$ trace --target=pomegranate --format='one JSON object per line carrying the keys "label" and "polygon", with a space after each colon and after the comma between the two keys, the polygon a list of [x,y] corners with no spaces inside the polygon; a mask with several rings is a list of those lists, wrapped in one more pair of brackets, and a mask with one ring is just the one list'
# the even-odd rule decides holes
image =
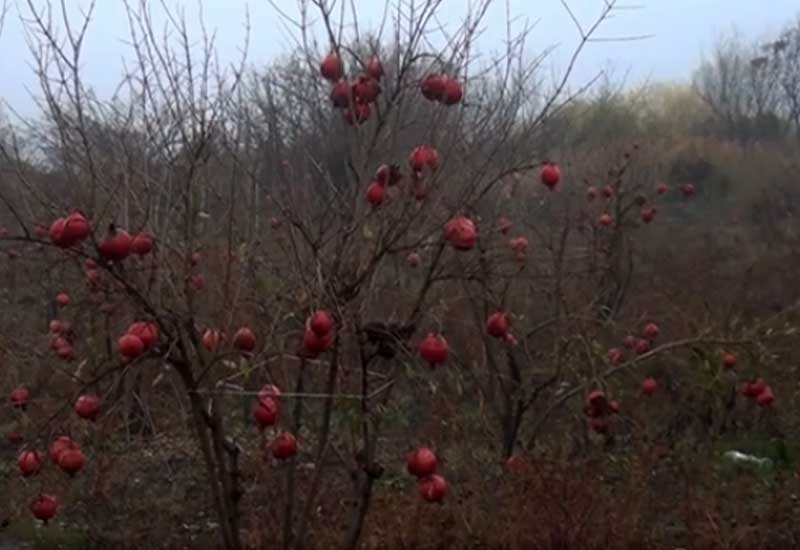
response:
{"label": "pomegranate", "polygon": [[609,199],[614,196],[615,192],[613,186],[609,185],[603,186],[602,193],[604,197],[604,198]]}
{"label": "pomegranate", "polygon": [[49,235],[50,239],[55,245],[66,249],[69,245],[63,236],[64,234],[64,227],[66,222],[65,218],[57,218],[51,225],[49,229]]}
{"label": "pomegranate", "polygon": [[205,349],[210,352],[216,352],[223,338],[220,331],[215,329],[207,328],[204,332],[202,338],[202,343]]}
{"label": "pomegranate", "polygon": [[42,465],[40,455],[35,451],[23,451],[18,456],[18,467],[23,477],[27,477],[38,474]]}
{"label": "pomegranate", "polygon": [[253,409],[253,417],[257,424],[262,428],[274,425],[277,421],[279,413],[279,405],[277,401],[271,398],[267,397],[257,401]]}
{"label": "pomegranate", "polygon": [[420,86],[421,92],[425,98],[431,101],[440,101],[444,96],[446,88],[446,83],[443,76],[436,74],[430,74],[423,79]]}
{"label": "pomegranate", "polygon": [[146,350],[157,344],[159,337],[159,331],[158,327],[155,323],[147,322],[140,322],[142,321],[131,324],[126,333],[138,337],[142,342]]}
{"label": "pomegranate", "polygon": [[30,398],[30,394],[29,390],[25,387],[20,386],[11,391],[10,398],[11,403],[14,408],[25,409],[27,406]]}
{"label": "pomegranate", "polygon": [[377,81],[381,80],[385,73],[384,68],[380,60],[377,56],[373,55],[368,61],[366,67],[366,73],[373,79]]}
{"label": "pomegranate", "polygon": [[637,339],[635,336],[631,335],[626,335],[623,339],[623,346],[628,349],[634,349],[636,344]]}
{"label": "pomegranate", "polygon": [[288,432],[284,432],[281,433],[271,442],[270,447],[272,453],[275,458],[282,460],[294,457],[297,453],[297,442],[295,436]]}
{"label": "pomegranate", "polygon": [[474,224],[468,217],[460,216],[449,221],[445,226],[445,238],[451,245],[455,249],[461,251],[467,251],[471,249],[475,246],[477,239],[477,232]]}
{"label": "pomegranate", "polygon": [[414,172],[422,172],[425,167],[435,170],[439,167],[439,154],[435,149],[427,145],[420,145],[412,151],[409,157],[409,165]]}
{"label": "pomegranate", "polygon": [[611,414],[619,414],[621,408],[619,402],[615,400],[610,400],[608,406],[609,410]]}
{"label": "pomegranate", "polygon": [[657,324],[651,322],[651,323],[646,324],[643,330],[643,334],[646,338],[650,340],[654,340],[658,337],[660,333],[660,329]]}
{"label": "pomegranate", "polygon": [[510,328],[510,321],[508,315],[503,312],[495,312],[490,315],[487,321],[487,331],[490,336],[497,338],[505,338]]}
{"label": "pomegranate", "polygon": [[613,218],[607,213],[603,213],[598,219],[598,223],[600,226],[607,227],[613,224]]}
{"label": "pomegranate", "polygon": [[514,453],[503,462],[503,468],[506,472],[514,474],[522,473],[528,469],[529,463],[523,455],[518,454]]}
{"label": "pomegranate", "polygon": [[268,400],[278,402],[281,395],[280,389],[276,386],[272,384],[265,385],[259,390],[257,398],[260,402]]}
{"label": "pomegranate", "polygon": [[509,245],[512,251],[519,255],[526,253],[529,243],[527,237],[520,236],[509,240]]}
{"label": "pomegranate", "polygon": [[386,164],[383,164],[378,167],[374,176],[374,181],[382,185],[386,185],[389,184],[392,170],[390,166]]}
{"label": "pomegranate", "polygon": [[85,394],[78,397],[76,402],[74,408],[77,415],[81,418],[92,421],[95,421],[100,411],[100,399],[97,395],[91,394]]}
{"label": "pomegranate", "polygon": [[665,183],[658,183],[656,187],[656,191],[658,195],[662,195],[668,192],[669,188]]}
{"label": "pomegranate", "polygon": [[762,378],[757,378],[756,380],[752,381],[746,383],[742,391],[743,395],[747,397],[753,398],[757,398],[764,390],[767,386]]}
{"label": "pomegranate", "polygon": [[142,355],[145,350],[145,346],[141,338],[133,334],[126,334],[118,339],[118,346],[120,354],[127,359],[134,359]]}
{"label": "pomegranate", "polygon": [[31,511],[35,518],[44,522],[45,524],[55,516],[58,508],[58,502],[55,496],[45,494],[41,494],[31,503],[30,507]]}
{"label": "pomegranate", "polygon": [[125,230],[117,229],[112,226],[105,238],[98,246],[98,250],[101,256],[108,260],[115,261],[120,261],[130,256],[132,240],[130,236]]}
{"label": "pomegranate", "polygon": [[350,98],[351,88],[345,80],[340,80],[334,84],[331,90],[330,96],[329,96],[332,103],[335,108],[347,108],[350,104]]}
{"label": "pomegranate", "polygon": [[775,397],[772,388],[767,384],[756,398],[757,404],[761,407],[769,407],[775,402]]}
{"label": "pomegranate", "polygon": [[309,328],[305,328],[303,340],[303,347],[308,354],[312,357],[315,357],[331,348],[335,339],[335,331],[332,331],[322,337]]}
{"label": "pomegranate", "polygon": [[643,208],[640,213],[641,219],[643,223],[648,224],[652,222],[656,214],[656,210],[653,206],[648,208]]}
{"label": "pomegranate", "polygon": [[56,301],[59,306],[64,307],[70,304],[71,300],[69,294],[65,292],[60,292],[62,293],[58,293],[56,297]]}
{"label": "pomegranate", "polygon": [[436,503],[441,503],[447,495],[448,487],[446,480],[442,476],[434,474],[434,475],[424,478],[418,481],[418,488],[420,496],[427,502]]}
{"label": "pomegranate", "polygon": [[192,266],[196,266],[200,264],[202,260],[202,255],[200,251],[197,251],[193,252],[190,258],[190,262]]}
{"label": "pomegranate", "polygon": [[449,354],[449,347],[445,338],[440,334],[428,333],[419,346],[419,351],[422,358],[426,361],[432,369],[439,364],[446,362]]}
{"label": "pomegranate", "polygon": [[508,234],[513,226],[513,222],[508,218],[502,215],[497,222],[497,228],[501,234],[506,235]]}
{"label": "pomegranate", "polygon": [[130,247],[132,253],[142,256],[148,254],[153,249],[154,243],[154,238],[150,233],[142,232],[133,237]]}
{"label": "pomegranate", "polygon": [[325,310],[317,310],[309,319],[308,326],[315,335],[322,337],[327,335],[334,329],[334,322],[330,313]]}
{"label": "pomegranate", "polygon": [[634,346],[634,350],[637,355],[641,355],[648,352],[650,349],[650,341],[643,339],[637,339],[637,340]]}
{"label": "pomegranate", "polygon": [[349,125],[354,126],[360,125],[368,120],[371,114],[371,109],[368,103],[357,103],[343,112],[344,119]]}
{"label": "pomegranate", "polygon": [[56,348],[56,355],[61,359],[67,362],[73,361],[76,357],[74,349],[71,345],[67,344],[68,345],[63,345]]}
{"label": "pomegranate", "polygon": [[352,94],[356,101],[363,103],[371,103],[375,102],[382,91],[378,81],[366,75],[360,75],[352,87]]}
{"label": "pomegranate", "polygon": [[444,90],[441,99],[442,103],[449,106],[460,103],[463,97],[463,89],[461,83],[457,80],[453,78],[446,78],[445,81]]}
{"label": "pomegranate", "polygon": [[59,436],[50,446],[48,452],[49,457],[53,463],[58,464],[61,453],[67,449],[79,448],[79,446],[70,438],[66,436]]}
{"label": "pomegranate", "polygon": [[83,241],[90,235],[90,229],[87,219],[79,212],[74,212],[65,219],[64,229],[63,232],[62,239],[68,243],[67,246]]}
{"label": "pomegranate", "polygon": [[421,258],[419,254],[415,252],[410,252],[406,258],[407,263],[411,268],[415,268],[419,266],[421,262]]}
{"label": "pomegranate", "polygon": [[624,353],[622,349],[618,348],[610,348],[607,355],[609,362],[613,365],[617,365],[621,364],[624,360]]}
{"label": "pomegranate", "polygon": [[589,419],[589,424],[591,429],[595,432],[600,434],[604,434],[608,432],[609,428],[609,422],[603,417],[594,417]]}
{"label": "pomegranate", "polygon": [[438,463],[438,459],[432,450],[426,447],[422,447],[408,454],[406,464],[408,473],[419,478],[433,475],[436,471]]}
{"label": "pomegranate", "polygon": [[72,477],[83,468],[86,462],[86,459],[84,454],[80,448],[76,446],[76,447],[65,448],[58,456],[58,465],[60,469]]}
{"label": "pomegranate", "polygon": [[54,319],[49,322],[49,330],[51,334],[61,334],[64,330],[64,324],[61,320]]}
{"label": "pomegranate", "polygon": [[550,162],[546,162],[542,168],[540,176],[541,182],[551,190],[557,186],[561,177],[560,169],[557,164]]}
{"label": "pomegranate", "polygon": [[681,191],[684,197],[688,198],[692,197],[695,193],[695,188],[693,184],[689,183],[682,185],[681,187]]}
{"label": "pomegranate", "polygon": [[367,187],[366,198],[371,206],[376,207],[382,204],[385,198],[385,191],[383,185],[377,182],[373,182]]}
{"label": "pomegranate", "polygon": [[734,368],[737,363],[737,357],[734,353],[727,352],[722,355],[722,364],[724,368],[729,369]]}
{"label": "pomegranate", "polygon": [[344,73],[344,67],[342,61],[336,51],[331,51],[323,60],[320,65],[320,72],[324,79],[335,82],[341,79]]}
{"label": "pomegranate", "polygon": [[233,345],[237,350],[245,352],[252,352],[256,346],[256,338],[254,332],[248,326],[243,326],[237,330],[233,338]]}
{"label": "pomegranate", "polygon": [[651,377],[647,377],[649,378],[644,379],[641,386],[642,393],[646,396],[652,396],[656,392],[658,388],[658,384],[656,380]]}

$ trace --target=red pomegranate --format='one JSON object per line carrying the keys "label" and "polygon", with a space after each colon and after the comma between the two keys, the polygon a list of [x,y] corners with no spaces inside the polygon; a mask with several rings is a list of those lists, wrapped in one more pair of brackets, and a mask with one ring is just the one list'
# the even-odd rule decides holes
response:
{"label": "red pomegranate", "polygon": [[665,183],[658,183],[656,187],[656,191],[658,195],[662,195],[668,192],[669,188]]}
{"label": "red pomegranate", "polygon": [[607,213],[603,213],[598,219],[598,223],[600,226],[607,227],[613,224],[613,218]]}
{"label": "red pomegranate", "polygon": [[412,151],[409,157],[409,165],[414,172],[422,172],[425,167],[435,170],[439,167],[439,154],[435,149],[427,145],[420,145]]}
{"label": "red pomegranate", "polygon": [[335,51],[331,51],[322,61],[320,65],[320,72],[324,79],[335,82],[341,79],[344,73],[344,67],[342,61],[339,56]]}
{"label": "red pomegranate", "polygon": [[277,401],[268,397],[263,399],[259,399],[256,403],[253,409],[253,417],[257,424],[262,428],[274,425],[277,421],[279,414],[279,405]]}
{"label": "red pomegranate", "polygon": [[765,381],[761,378],[757,378],[756,380],[752,381],[746,383],[742,391],[742,394],[747,397],[754,398],[758,397],[762,393],[766,387]]}
{"label": "red pomegranate", "polygon": [[72,477],[83,468],[86,462],[85,456],[81,449],[77,447],[71,447],[63,449],[58,456],[58,465],[60,469]]}
{"label": "red pomegranate", "polygon": [[477,239],[477,231],[473,222],[468,217],[460,216],[449,221],[445,226],[445,238],[454,249],[461,251],[467,251],[471,249],[475,246]]}
{"label": "red pomegranate", "polygon": [[108,260],[115,261],[120,261],[130,256],[132,240],[129,234],[125,230],[117,229],[112,227],[104,239],[98,246],[98,250],[101,256]]}
{"label": "red pomegranate", "polygon": [[366,75],[360,75],[352,87],[352,94],[356,101],[363,103],[372,103],[376,101],[382,90],[378,81]]}
{"label": "red pomegranate", "polygon": [[617,365],[621,364],[624,360],[624,352],[619,348],[610,348],[607,355],[609,362],[613,365]]}
{"label": "red pomegranate", "polygon": [[377,81],[381,80],[385,73],[384,68],[380,60],[377,56],[373,55],[368,61],[366,67],[366,71],[368,75],[372,78]]}
{"label": "red pomegranate", "polygon": [[503,312],[495,312],[488,317],[487,324],[487,331],[490,336],[497,338],[504,338],[507,334],[510,328],[510,321],[508,315]]}
{"label": "red pomegranate", "polygon": [[49,330],[51,334],[61,334],[64,330],[64,324],[61,320],[54,319],[49,322]]}
{"label": "red pomegranate", "polygon": [[320,336],[311,329],[307,327],[304,332],[303,343],[303,348],[311,357],[315,357],[331,348],[335,339],[335,332],[333,330],[324,336]]}
{"label": "red pomegranate", "polygon": [[420,85],[421,92],[425,98],[431,101],[439,101],[444,97],[446,86],[445,78],[441,75],[435,74],[430,74],[423,79]]}
{"label": "red pomegranate", "polygon": [[695,193],[695,188],[693,184],[689,183],[682,185],[681,187],[681,191],[684,197],[688,198],[692,197]]}
{"label": "red pomegranate", "polygon": [[438,463],[438,459],[432,450],[426,447],[422,447],[408,454],[406,464],[408,473],[419,478],[433,475],[436,471]]}
{"label": "red pomegranate", "polygon": [[44,522],[45,524],[55,516],[58,508],[58,502],[55,496],[45,494],[41,494],[31,503],[30,507],[31,511],[35,518]]}
{"label": "red pomegranate", "polygon": [[368,103],[357,103],[349,108],[343,111],[343,119],[351,126],[357,126],[367,121],[371,114],[371,109]]}
{"label": "red pomegranate", "polygon": [[65,219],[64,229],[62,238],[69,243],[68,246],[85,240],[90,235],[90,227],[88,222],[84,216],[79,212],[74,212]]}
{"label": "red pomegranate", "polygon": [[605,185],[602,190],[602,195],[603,193],[604,198],[609,199],[614,196],[615,192],[613,186],[609,185]]}
{"label": "red pomegranate", "polygon": [[10,398],[11,403],[14,408],[25,409],[27,406],[30,398],[30,394],[29,390],[25,387],[20,386],[11,391]]}
{"label": "red pomegranate", "polygon": [[139,321],[141,322],[135,322],[129,326],[127,333],[138,337],[142,342],[145,348],[148,349],[156,345],[159,339],[159,331],[158,327],[155,323]]}
{"label": "red pomegranate", "polygon": [[318,336],[322,337],[327,335],[334,329],[334,322],[330,313],[326,310],[319,310],[314,312],[309,319],[308,324],[309,328]]}
{"label": "red pomegranate", "polygon": [[66,436],[60,436],[49,446],[48,454],[51,461],[57,465],[61,454],[64,450],[69,449],[79,448],[78,444],[76,443],[70,438]]}
{"label": "red pomegranate", "polygon": [[557,186],[561,177],[560,167],[556,164],[548,161],[542,168],[540,176],[541,182],[551,190]]}
{"label": "red pomegranate", "polygon": [[651,377],[647,377],[649,378],[644,379],[641,386],[642,393],[646,396],[651,396],[656,393],[658,388],[658,384],[656,380]]}
{"label": "red pomegranate", "polygon": [[259,390],[257,398],[260,402],[268,400],[278,402],[282,393],[278,387],[272,384],[266,384]]}
{"label": "red pomegranate", "polygon": [[626,335],[623,339],[623,346],[628,349],[634,349],[636,344],[637,339],[635,336],[631,335]]}
{"label": "red pomegranate", "polygon": [[70,304],[71,300],[69,294],[65,292],[62,292],[57,294],[56,298],[56,302],[57,302],[59,306],[64,307]]}
{"label": "red pomegranate", "polygon": [[74,408],[77,415],[81,418],[92,421],[95,421],[100,411],[100,399],[97,395],[91,394],[85,394],[78,397],[76,402]]}
{"label": "red pomegranate", "polygon": [[41,469],[42,463],[38,452],[34,451],[23,451],[18,456],[18,467],[23,477],[27,477],[38,474]]}
{"label": "red pomegranate", "polygon": [[656,210],[653,206],[648,208],[643,208],[640,213],[641,219],[643,223],[648,224],[652,222],[655,217]]}
{"label": "red pomegranate", "polygon": [[442,476],[434,474],[434,475],[424,478],[418,481],[418,488],[420,496],[427,502],[436,503],[441,503],[447,495],[448,487],[446,480]]}
{"label": "red pomegranate", "polygon": [[419,254],[415,252],[410,252],[406,258],[407,263],[411,268],[415,268],[419,266],[421,262],[421,258]]}
{"label": "red pomegranate", "polygon": [[215,329],[207,328],[204,332],[202,338],[202,343],[205,349],[210,352],[216,352],[219,346],[223,339],[221,331]]}
{"label": "red pomegranate", "polygon": [[444,91],[441,97],[442,103],[449,106],[460,103],[463,97],[463,88],[460,82],[453,78],[446,78],[445,81]]}
{"label": "red pomegranate", "polygon": [[351,88],[345,80],[340,80],[334,84],[329,97],[334,107],[343,109],[349,107],[351,100]]}
{"label": "red pomegranate", "polygon": [[63,237],[66,219],[62,217],[63,218],[57,218],[51,225],[49,229],[49,235],[50,239],[55,245],[63,248],[67,248],[69,246],[66,241]]}
{"label": "red pomegranate", "polygon": [[734,368],[737,363],[737,357],[734,353],[727,352],[722,355],[722,364],[724,368],[729,369]]}
{"label": "red pomegranate", "polygon": [[371,206],[376,207],[382,204],[385,198],[385,191],[383,185],[377,182],[373,182],[367,187],[366,198]]}
{"label": "red pomegranate", "polygon": [[651,340],[655,340],[660,334],[660,329],[657,324],[651,322],[651,323],[646,324],[643,330],[643,334],[647,339]]}
{"label": "red pomegranate", "polygon": [[133,237],[130,245],[132,253],[142,256],[147,254],[152,251],[154,244],[154,238],[150,233],[142,232]]}
{"label": "red pomegranate", "polygon": [[272,453],[275,458],[282,460],[294,457],[297,453],[298,448],[296,439],[294,435],[285,431],[281,433],[271,442],[270,447]]}
{"label": "red pomegranate", "polygon": [[389,184],[392,170],[390,166],[386,164],[383,164],[378,167],[374,176],[374,181],[382,185],[386,185]]}
{"label": "red pomegranate", "polygon": [[126,334],[118,339],[118,346],[120,354],[127,359],[134,359],[144,354],[145,348],[143,341],[137,336],[133,334]]}
{"label": "red pomegranate", "polygon": [[648,352],[651,347],[650,341],[646,339],[637,339],[637,340],[634,346],[634,350],[637,355],[641,355]]}
{"label": "red pomegranate", "polygon": [[527,250],[529,243],[527,237],[521,236],[509,240],[509,245],[512,251],[519,255],[525,254]]}
{"label": "red pomegranate", "polygon": [[63,346],[59,346],[56,350],[56,353],[59,358],[67,362],[73,361],[76,357],[74,349],[71,345],[67,345]]}
{"label": "red pomegranate", "polygon": [[429,365],[432,368],[447,361],[449,353],[449,347],[446,339],[440,334],[429,333],[422,341],[419,348],[420,355]]}
{"label": "red pomegranate", "polygon": [[609,428],[609,423],[607,419],[603,417],[594,417],[589,419],[589,424],[591,429],[595,432],[600,434],[604,434],[608,432]]}
{"label": "red pomegranate", "polygon": [[771,407],[775,400],[775,397],[772,388],[767,384],[756,398],[757,404],[761,407]]}
{"label": "red pomegranate", "polygon": [[243,326],[237,330],[233,338],[233,346],[238,350],[244,352],[252,352],[256,346],[256,337],[253,331],[248,326]]}

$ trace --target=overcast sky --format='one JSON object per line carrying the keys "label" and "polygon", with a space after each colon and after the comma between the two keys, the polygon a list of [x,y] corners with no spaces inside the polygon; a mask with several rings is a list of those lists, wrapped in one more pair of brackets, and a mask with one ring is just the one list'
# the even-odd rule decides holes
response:
{"label": "overcast sky", "polygon": [[[649,34],[655,35],[645,41],[593,43],[581,57],[575,73],[576,84],[593,76],[599,69],[611,65],[618,79],[626,75],[629,83],[651,80],[688,79],[703,52],[708,51],[717,35],[735,28],[749,38],[769,37],[800,14],[800,0],[619,0],[619,4],[637,8],[620,11],[602,27],[597,36],[604,37]],[[244,10],[249,10],[253,30],[250,49],[250,62],[258,67],[292,46],[278,16],[267,0],[202,0],[207,27],[217,30],[220,58],[233,60],[237,56],[243,33]],[[127,37],[127,23],[120,0],[98,0],[85,48],[82,68],[86,79],[101,96],[110,95],[121,73],[122,61],[131,51],[124,41]],[[10,0],[11,6],[0,42],[0,96],[17,110],[29,113],[34,109],[29,93],[38,93],[20,17],[26,15],[26,0]],[[551,59],[554,71],[561,69],[579,36],[560,0],[509,0],[512,15],[518,16],[517,27],[526,19],[536,25],[528,48],[531,55],[549,46],[559,47]],[[480,48],[488,50],[501,48],[505,30],[505,0],[498,0],[487,18]],[[383,2],[378,0],[353,0],[358,7],[361,28],[380,21]],[[577,17],[586,25],[596,17],[604,0],[571,0],[570,4]],[[469,0],[446,0],[440,21],[455,26]],[[198,0],[184,0],[190,24],[196,21]],[[286,12],[296,13],[297,0],[274,0]],[[77,9],[88,4],[86,0],[67,0],[67,4]]]}

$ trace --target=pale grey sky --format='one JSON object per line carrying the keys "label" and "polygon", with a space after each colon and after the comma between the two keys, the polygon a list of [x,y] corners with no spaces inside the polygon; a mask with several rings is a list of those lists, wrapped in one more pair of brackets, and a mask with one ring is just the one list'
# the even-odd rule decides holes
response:
{"label": "pale grey sky", "polygon": [[[704,50],[708,51],[718,34],[736,28],[745,36],[751,38],[769,37],[800,14],[800,0],[621,0],[620,4],[639,8],[621,11],[603,26],[597,36],[608,37],[637,34],[654,34],[653,38],[643,41],[619,43],[597,43],[590,45],[580,59],[574,78],[576,84],[591,77],[601,68],[612,65],[618,78],[628,73],[628,81],[688,79]],[[201,0],[207,26],[217,31],[220,58],[233,61],[237,56],[243,33],[245,10],[249,10],[252,27],[250,63],[257,66],[265,64],[274,56],[288,50],[292,46],[268,0]],[[84,52],[83,67],[85,78],[102,97],[110,94],[121,73],[122,59],[131,54],[127,44],[127,23],[120,0],[98,0]],[[38,93],[20,16],[25,14],[26,0],[12,0],[4,31],[0,39],[0,97],[20,112],[30,113],[34,107],[29,92]],[[555,72],[562,67],[579,37],[560,0],[509,0],[512,14],[536,23],[529,46],[530,55],[549,46],[559,46],[551,60]],[[498,0],[487,18],[481,44],[483,50],[500,49],[505,31],[505,0]],[[359,12],[362,29],[372,21],[377,23],[382,13],[383,0],[354,0]],[[579,19],[586,24],[600,11],[603,0],[571,0],[570,5]],[[468,4],[468,0],[446,0],[441,15],[443,22],[455,25]],[[189,21],[194,23],[198,0],[184,0]],[[283,10],[296,13],[297,0],[274,0]],[[65,0],[76,9],[89,3],[85,0]],[[174,6],[177,0],[168,0]]]}

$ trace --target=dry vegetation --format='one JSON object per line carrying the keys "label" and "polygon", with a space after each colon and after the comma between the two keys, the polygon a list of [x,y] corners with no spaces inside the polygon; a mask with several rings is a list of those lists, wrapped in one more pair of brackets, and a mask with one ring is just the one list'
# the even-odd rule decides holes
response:
{"label": "dry vegetation", "polygon": [[[800,24],[763,46],[728,38],[697,71],[693,89],[664,85],[621,91],[599,79],[571,94],[569,68],[552,84],[542,77],[545,58],[528,55],[527,27],[506,36],[506,51],[492,59],[473,50],[491,0],[480,0],[457,29],[437,26],[438,0],[389,2],[382,26],[367,33],[350,3],[300,0],[302,18],[284,20],[298,41],[294,53],[264,68],[218,61],[212,33],[191,36],[182,14],[169,11],[167,33],[153,24],[151,9],[169,10],[157,1],[119,0],[129,21],[133,60],[113,102],[95,96],[81,77],[81,48],[92,18],[63,24],[62,6],[22,2],[41,85],[42,118],[6,125],[0,137],[0,395],[24,386],[31,392],[24,409],[5,397],[0,407],[0,535],[46,548],[521,549],[782,549],[800,546],[798,377],[800,228],[797,222],[800,120]],[[349,111],[331,106],[331,83],[320,76],[320,62],[333,52],[343,61],[348,82],[369,71],[373,57],[384,65],[380,95],[366,108],[347,92],[341,99],[363,123],[347,124]],[[406,468],[406,454],[421,445],[434,449],[449,491],[441,503],[425,502]],[[53,440],[66,434],[79,444],[88,460],[72,478],[45,456]],[[154,235],[153,250],[114,261],[103,249],[119,229]],[[159,338],[143,354],[121,358],[119,341],[135,320],[158,326]],[[76,246],[60,246],[50,224],[76,210],[89,219],[91,234]],[[451,105],[425,99],[419,84],[435,72],[461,83],[465,97]],[[309,353],[307,318],[320,309],[331,312],[336,334],[320,353]],[[276,426],[259,429],[251,416],[265,383],[282,389]],[[428,333],[444,335],[450,347],[447,361],[431,369],[417,350]],[[382,203],[366,201],[368,187],[381,165],[397,165],[400,180],[381,187]],[[58,498],[58,515],[45,526],[32,519],[30,504],[41,492]],[[460,251],[445,226],[459,216],[475,222],[477,239]],[[295,434],[299,452],[288,460],[274,459],[268,446],[282,430]],[[576,58],[590,44],[617,3],[606,0],[607,9],[590,29],[577,26]],[[424,143],[438,150],[440,163],[415,172],[408,167],[413,150]],[[91,394],[102,399],[98,420],[87,422],[72,410],[78,396]],[[42,472],[21,478],[16,457],[32,449],[42,453]],[[509,337],[493,338],[486,320],[498,311],[512,319]],[[759,468],[723,458],[732,449],[771,460]],[[237,350],[233,334],[248,326],[257,338],[253,351]],[[742,394],[757,377],[766,380],[775,401]],[[541,182],[548,161],[558,164],[562,177],[552,190]],[[642,383],[656,380],[652,396]],[[660,333],[642,334],[651,322]]]}

